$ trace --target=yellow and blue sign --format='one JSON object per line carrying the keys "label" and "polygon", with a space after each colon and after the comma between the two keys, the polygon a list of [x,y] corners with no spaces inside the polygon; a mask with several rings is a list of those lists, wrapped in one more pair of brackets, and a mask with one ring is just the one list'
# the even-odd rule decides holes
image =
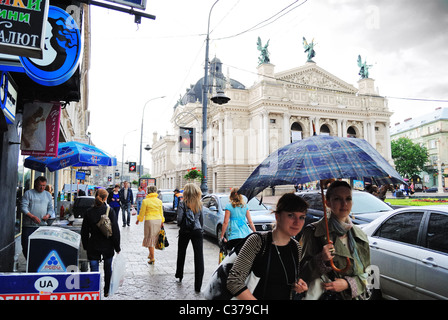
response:
{"label": "yellow and blue sign", "polygon": [[57,86],[67,81],[75,72],[78,67],[79,61],[82,53],[81,38],[79,27],[71,15],[64,10],[54,6],[50,6],[48,12],[48,17],[46,27],[45,48],[42,59],[38,59],[25,57],[20,57],[21,62],[27,75],[34,81],[45,86]]}

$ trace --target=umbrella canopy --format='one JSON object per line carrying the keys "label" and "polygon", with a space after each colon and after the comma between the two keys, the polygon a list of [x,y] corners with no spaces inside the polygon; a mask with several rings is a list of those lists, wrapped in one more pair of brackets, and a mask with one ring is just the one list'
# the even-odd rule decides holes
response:
{"label": "umbrella canopy", "polygon": [[302,184],[313,181],[336,178],[355,179],[372,178],[380,184],[405,183],[403,179],[389,163],[364,139],[327,136],[313,136],[284,146],[268,156],[253,172],[241,187],[239,193],[246,195],[249,200],[268,187],[280,185],[295,184]]}
{"label": "umbrella canopy", "polygon": [[74,141],[70,142],[60,143],[58,147],[58,155],[55,157],[36,157],[30,156],[25,159],[24,166],[37,171],[44,172],[46,168],[51,172],[70,166],[117,166],[117,159],[104,151],[94,146]]}

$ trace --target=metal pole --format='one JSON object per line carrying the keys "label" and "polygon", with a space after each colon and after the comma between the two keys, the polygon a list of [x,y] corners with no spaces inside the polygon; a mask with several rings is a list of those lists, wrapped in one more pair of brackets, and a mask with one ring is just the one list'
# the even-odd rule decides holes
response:
{"label": "metal pole", "polygon": [[124,153],[125,139],[126,135],[133,132],[137,131],[137,129],[130,131],[125,134],[123,138],[122,149],[122,161],[121,172],[120,181],[123,182],[124,166]]}
{"label": "metal pole", "polygon": [[144,112],[147,104],[151,101],[158,99],[165,98],[165,96],[161,96],[159,97],[153,98],[147,101],[144,105],[144,107],[142,113],[141,131],[140,148],[140,153],[139,162],[140,164],[138,170],[138,177],[140,181],[140,179],[142,175],[142,151],[143,135],[144,117]]}
{"label": "metal pole", "polygon": [[208,175],[207,170],[207,139],[206,135],[207,129],[207,113],[208,91],[208,74],[209,52],[209,37],[210,19],[211,13],[213,8],[219,0],[217,0],[212,6],[209,13],[208,22],[206,41],[205,61],[204,72],[203,94],[202,101],[203,105],[202,114],[202,148],[201,167],[204,178],[203,179],[200,187],[203,195],[208,194],[207,175]]}
{"label": "metal pole", "polygon": [[156,19],[156,16],[149,14],[143,13],[145,12],[136,11],[132,8],[129,9],[100,2],[92,0],[77,0],[80,2],[85,4],[98,6],[104,8],[110,9],[121,12],[128,13],[135,16],[143,17],[154,20]]}

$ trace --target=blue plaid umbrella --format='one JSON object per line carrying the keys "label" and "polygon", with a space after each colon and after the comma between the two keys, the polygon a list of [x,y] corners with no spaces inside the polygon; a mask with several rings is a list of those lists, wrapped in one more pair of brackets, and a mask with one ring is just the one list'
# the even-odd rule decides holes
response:
{"label": "blue plaid umbrella", "polygon": [[330,136],[313,136],[285,146],[272,153],[257,167],[241,187],[239,193],[246,195],[249,200],[268,187],[280,185],[302,184],[313,181],[336,178],[355,179],[372,178],[379,184],[405,183],[403,179],[389,163],[364,139],[352,138],[345,138]]}
{"label": "blue plaid umbrella", "polygon": [[37,171],[44,172],[46,168],[52,172],[66,167],[73,166],[79,167],[82,166],[116,166],[117,162],[116,158],[111,156],[102,150],[94,146],[85,144],[78,142],[67,142],[65,143],[60,143],[58,147],[58,155],[55,157],[36,157],[30,156],[25,159],[24,166]]}

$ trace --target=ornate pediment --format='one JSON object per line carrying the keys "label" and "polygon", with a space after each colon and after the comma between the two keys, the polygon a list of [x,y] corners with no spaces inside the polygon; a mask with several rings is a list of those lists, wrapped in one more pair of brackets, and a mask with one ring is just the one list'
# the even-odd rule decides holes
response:
{"label": "ornate pediment", "polygon": [[329,90],[355,94],[354,93],[358,92],[358,89],[319,67],[314,63],[308,63],[303,66],[276,74],[275,77],[279,82],[291,88],[305,87],[305,88]]}

